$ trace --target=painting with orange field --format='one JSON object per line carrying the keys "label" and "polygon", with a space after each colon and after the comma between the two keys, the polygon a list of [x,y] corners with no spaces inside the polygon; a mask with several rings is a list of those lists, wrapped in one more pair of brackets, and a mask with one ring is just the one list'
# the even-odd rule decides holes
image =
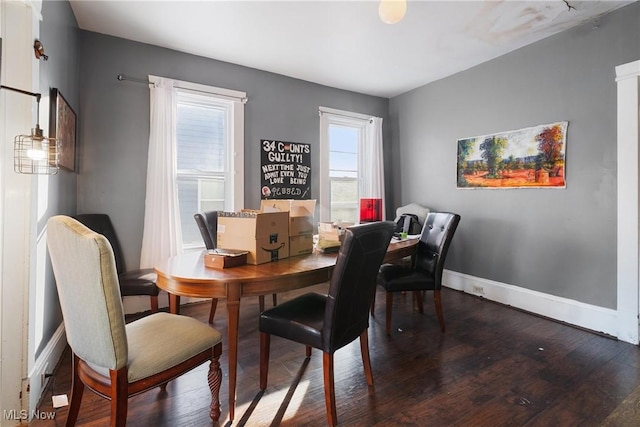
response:
{"label": "painting with orange field", "polygon": [[566,133],[568,122],[560,122],[476,137],[458,139],[457,174],[457,187],[465,189],[480,188],[566,188],[565,165]]}

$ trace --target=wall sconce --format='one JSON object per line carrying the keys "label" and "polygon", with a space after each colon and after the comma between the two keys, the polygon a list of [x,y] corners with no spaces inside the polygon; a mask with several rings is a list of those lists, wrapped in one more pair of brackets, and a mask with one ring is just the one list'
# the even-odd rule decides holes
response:
{"label": "wall sconce", "polygon": [[406,0],[381,0],[379,6],[378,10],[380,19],[387,24],[393,24],[397,23],[402,20],[406,12],[407,6]]}
{"label": "wall sconce", "polygon": [[14,171],[23,174],[41,174],[52,175],[57,174],[59,167],[59,140],[52,138],[47,138],[43,136],[43,132],[39,125],[39,103],[42,95],[2,85],[0,85],[0,89],[5,89],[35,97],[37,102],[37,118],[35,127],[29,135],[17,135],[14,139]]}
{"label": "wall sconce", "polygon": [[45,53],[44,48],[40,40],[36,39],[34,42],[34,52],[36,59],[41,59],[47,62],[48,58],[48,57]]}
{"label": "wall sconce", "polygon": [[360,200],[360,223],[379,221],[383,220],[382,219],[382,198],[364,198]]}

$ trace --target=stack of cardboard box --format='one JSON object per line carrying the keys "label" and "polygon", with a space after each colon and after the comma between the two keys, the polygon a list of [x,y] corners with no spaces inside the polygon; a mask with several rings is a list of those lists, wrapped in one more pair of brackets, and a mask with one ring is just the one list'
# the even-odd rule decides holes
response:
{"label": "stack of cardboard box", "polygon": [[218,216],[217,241],[217,246],[226,249],[248,250],[247,264],[261,264],[289,257],[289,212],[267,212],[244,210],[240,212],[220,212]]}
{"label": "stack of cardboard box", "polygon": [[296,200],[285,199],[281,200],[261,200],[261,211],[266,212],[287,212],[289,217],[289,250],[290,256],[308,254],[313,251],[313,239],[314,217],[316,200]]}

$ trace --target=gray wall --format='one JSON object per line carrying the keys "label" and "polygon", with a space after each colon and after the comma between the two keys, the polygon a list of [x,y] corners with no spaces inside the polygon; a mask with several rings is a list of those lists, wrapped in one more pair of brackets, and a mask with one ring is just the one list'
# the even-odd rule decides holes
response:
{"label": "gray wall", "polygon": [[[41,62],[41,91],[48,94],[48,87],[59,87],[79,116],[79,175],[64,171],[51,180],[49,209],[45,217],[59,213],[72,214],[76,212],[105,212],[111,215],[121,239],[128,266],[138,266],[142,231],[149,118],[149,93],[145,85],[115,80],[119,72],[140,79],[152,74],[245,91],[250,99],[246,107],[245,141],[246,207],[259,206],[259,139],[269,138],[312,143],[312,197],[318,198],[318,105],[376,115],[385,119],[388,214],[395,206],[414,201],[436,209],[460,212],[462,220],[448,260],[447,269],[611,308],[616,305],[616,129],[614,66],[640,58],[639,4],[630,5],[601,19],[595,31],[590,23],[398,97],[388,100],[337,90],[253,69],[79,30],[68,2],[44,2],[41,35],[50,61]],[[456,139],[557,121],[569,120],[567,148],[567,188],[563,190],[456,190]],[[62,321],[52,278],[47,279],[44,344]]]}
{"label": "gray wall", "polygon": [[[259,139],[274,139],[312,144],[312,179],[311,198],[319,198],[319,125],[318,106],[324,106],[378,116],[387,121],[388,100],[322,86],[262,71],[90,32],[81,31],[80,54],[81,63],[80,88],[80,110],[83,117],[80,133],[80,173],[78,179],[78,213],[104,212],[111,216],[122,246],[127,266],[133,268],[138,266],[142,237],[149,129],[149,90],[145,84],[117,80],[116,76],[121,73],[134,78],[146,79],[149,74],[247,92],[249,100],[245,107],[245,208],[260,208],[260,168]],[[391,136],[386,130],[387,141]]]}
{"label": "gray wall", "polygon": [[[391,161],[397,174],[389,175],[397,203],[418,202],[433,209],[458,212],[462,218],[447,261],[447,269],[608,308],[616,308],[616,99],[615,66],[640,59],[640,4],[635,3],[601,18],[596,29],[591,22],[389,100],[393,144],[398,150]],[[457,139],[555,122],[568,120],[566,155],[566,189],[456,190]]]}
{"label": "gray wall", "polygon": [[[78,61],[78,31],[75,17],[68,2],[46,1],[42,3],[42,20],[40,26],[40,37],[49,60],[40,62],[40,92],[43,96],[40,103],[41,115],[49,111],[49,89],[53,87],[58,88],[73,109],[78,113],[79,108]],[[41,218],[36,218],[38,234],[43,230],[49,217],[58,214],[74,215],[76,210],[76,173],[60,169],[57,175],[51,176],[48,180],[47,210]],[[62,321],[58,298],[52,271],[49,265],[47,270],[44,293],[44,312],[39,314],[44,318],[43,338],[35,352],[36,358],[51,338]],[[46,121],[41,119],[40,123],[45,135],[49,135],[49,129]],[[34,218],[37,212],[33,212]]]}

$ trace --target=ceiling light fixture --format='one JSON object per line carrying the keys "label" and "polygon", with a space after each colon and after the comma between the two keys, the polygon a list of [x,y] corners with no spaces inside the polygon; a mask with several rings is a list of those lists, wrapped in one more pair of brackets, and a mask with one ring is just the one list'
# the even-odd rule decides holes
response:
{"label": "ceiling light fixture", "polygon": [[378,8],[379,16],[382,21],[387,24],[393,24],[397,23],[402,20],[406,12],[407,6],[406,0],[381,0]]}
{"label": "ceiling light fixture", "polygon": [[59,169],[59,139],[44,137],[38,121],[39,115],[39,104],[41,97],[41,93],[34,93],[2,85],[0,85],[0,89],[5,89],[35,97],[37,102],[37,118],[35,127],[29,135],[17,135],[14,139],[14,171],[23,174],[38,174],[53,175],[57,173]]}

